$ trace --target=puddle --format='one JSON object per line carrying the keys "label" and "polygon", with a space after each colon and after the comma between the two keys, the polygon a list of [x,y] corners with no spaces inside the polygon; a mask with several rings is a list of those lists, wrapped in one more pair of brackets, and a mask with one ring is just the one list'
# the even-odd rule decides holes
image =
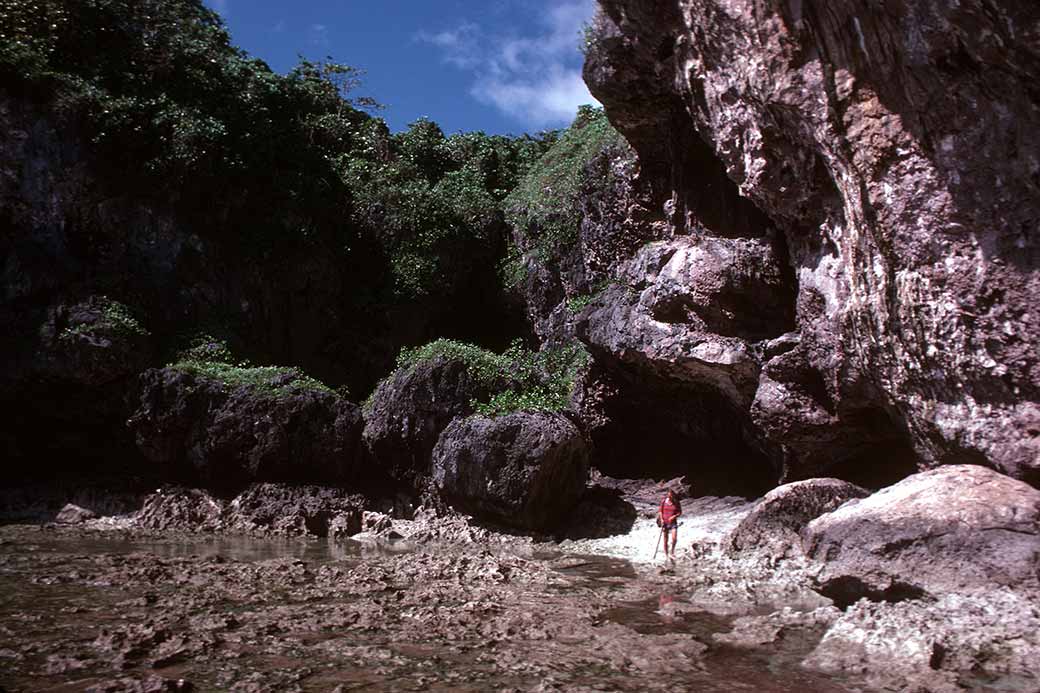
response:
{"label": "puddle", "polygon": [[692,606],[678,600],[674,596],[666,594],[638,602],[624,603],[602,612],[601,616],[603,620],[626,626],[641,634],[685,633],[693,636],[705,644],[712,643],[711,634],[730,631],[733,619],[704,611],[695,611]]}

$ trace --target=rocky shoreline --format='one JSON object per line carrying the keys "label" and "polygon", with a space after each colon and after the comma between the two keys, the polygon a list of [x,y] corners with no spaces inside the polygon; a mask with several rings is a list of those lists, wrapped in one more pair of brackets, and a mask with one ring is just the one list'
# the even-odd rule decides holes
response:
{"label": "rocky shoreline", "polygon": [[[820,561],[811,548],[828,526],[884,493],[834,504],[834,483],[818,479],[782,487],[761,501],[711,497],[686,499],[679,556],[671,565],[653,559],[657,529],[651,517],[662,483],[596,477],[593,488],[612,491],[636,513],[629,532],[554,540],[481,526],[451,510],[419,509],[407,519],[366,510],[318,487],[289,488],[263,483],[225,504],[200,491],[170,488],[146,498],[143,507],[130,514],[89,517],[67,506],[53,523],[2,526],[0,629],[1,686],[7,691],[50,689],[113,691],[220,690],[252,691],[315,690],[663,690],[676,682],[697,690],[789,690],[788,685],[816,691],[884,690],[922,692],[1036,690],[1040,647],[1040,592],[1027,576],[1001,585],[971,584],[974,559],[933,546],[932,573],[923,561],[902,592],[865,589],[861,598],[829,589],[843,565],[864,583],[898,573],[898,563],[877,555],[870,569],[839,556]],[[987,470],[955,467],[914,477],[899,486],[945,483],[960,475],[982,490],[992,481]],[[976,534],[960,506],[958,547],[997,534],[990,516]],[[1036,545],[1035,521],[1017,512],[1015,522],[1033,523],[1029,541]],[[274,506],[282,510],[277,522],[260,521]],[[750,545],[745,540],[754,530],[762,540]],[[1007,570],[1030,567],[1009,559]]]}

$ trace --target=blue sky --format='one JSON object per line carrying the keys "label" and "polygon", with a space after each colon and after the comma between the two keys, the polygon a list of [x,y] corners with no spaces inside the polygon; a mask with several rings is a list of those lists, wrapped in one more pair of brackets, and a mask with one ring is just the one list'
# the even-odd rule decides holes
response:
{"label": "blue sky", "polygon": [[595,103],[581,79],[580,35],[582,24],[592,16],[596,0],[328,0],[321,2],[302,0],[203,0],[224,17],[236,45],[268,63],[273,70],[284,73],[295,65],[299,54],[311,59],[331,59],[365,70],[357,95],[370,96],[387,107],[379,113],[396,132],[423,115],[438,122],[446,133],[477,130],[498,134],[530,132],[569,125],[580,103]]}

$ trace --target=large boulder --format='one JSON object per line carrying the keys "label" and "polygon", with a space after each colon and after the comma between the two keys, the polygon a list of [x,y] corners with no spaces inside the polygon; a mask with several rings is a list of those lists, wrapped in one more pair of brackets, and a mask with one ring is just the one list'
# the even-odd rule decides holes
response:
{"label": "large boulder", "polygon": [[794,325],[780,262],[767,239],[688,238],[649,243],[621,268],[622,281],[606,289],[582,315],[577,328],[579,337],[604,359],[642,367],[662,378],[715,392],[737,408],[747,410],[753,402],[760,367],[750,341],[782,335]]}
{"label": "large boulder", "polygon": [[822,515],[833,511],[849,500],[869,496],[868,490],[838,479],[816,478],[782,485],[771,491],[762,498],[729,536],[728,543],[730,548],[738,551],[752,549],[766,551],[775,556],[783,556],[791,548],[800,546],[799,532],[812,520]]}
{"label": "large boulder", "polygon": [[231,381],[198,371],[174,366],[146,371],[141,377],[136,410],[127,423],[136,437],[138,447],[147,459],[163,468],[169,477],[184,477],[220,491],[235,491],[253,481],[355,481],[359,480],[361,416],[358,406],[291,369],[264,368],[245,371],[221,367],[216,372],[251,382]]}
{"label": "large boulder", "polygon": [[589,469],[589,452],[578,428],[560,413],[518,412],[493,418],[474,416],[454,421],[442,434],[433,452],[433,479],[439,491],[450,503],[479,517],[525,529],[544,530],[552,528],[578,501],[585,490]]}
{"label": "large boulder", "polygon": [[494,385],[466,360],[445,355],[436,355],[398,369],[380,384],[365,406],[363,440],[367,449],[380,465],[396,479],[416,484],[429,474],[431,453],[440,435],[453,419],[474,413],[472,400],[489,398]]}
{"label": "large boulder", "polygon": [[841,603],[850,603],[861,597],[892,600],[928,593],[940,594],[970,587],[1004,585],[1024,589],[1040,588],[1040,490],[981,466],[953,465],[914,475],[861,500],[850,502],[810,522],[801,533],[806,556],[818,563],[817,581],[821,592]]}

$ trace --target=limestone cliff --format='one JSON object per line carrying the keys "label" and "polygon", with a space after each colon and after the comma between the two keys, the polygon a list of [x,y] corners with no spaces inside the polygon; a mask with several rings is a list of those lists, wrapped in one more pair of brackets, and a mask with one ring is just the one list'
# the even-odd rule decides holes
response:
{"label": "limestone cliff", "polygon": [[656,239],[616,269],[617,282],[580,315],[578,332],[604,365],[629,374],[640,391],[676,389],[688,398],[708,398],[738,422],[739,437],[767,456],[786,480],[830,474],[868,483],[894,480],[914,469],[963,462],[984,464],[1035,484],[1040,483],[1040,317],[1033,299],[1040,290],[1040,143],[1040,9],[1032,2],[869,2],[601,0],[584,72],[589,87],[638,154],[638,176],[661,210]]}

